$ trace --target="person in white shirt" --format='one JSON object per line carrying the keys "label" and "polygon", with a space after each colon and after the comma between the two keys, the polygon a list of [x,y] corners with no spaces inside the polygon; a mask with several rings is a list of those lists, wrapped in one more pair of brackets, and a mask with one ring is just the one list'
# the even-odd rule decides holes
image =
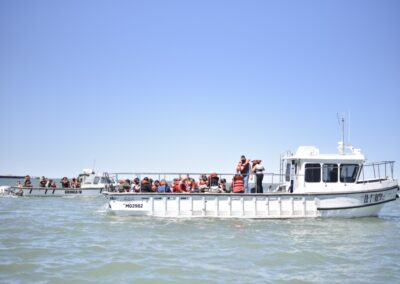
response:
{"label": "person in white shirt", "polygon": [[252,172],[255,176],[256,180],[255,179],[256,187],[256,193],[263,193],[263,187],[262,183],[265,169],[263,165],[261,165],[262,160],[253,160],[252,165]]}

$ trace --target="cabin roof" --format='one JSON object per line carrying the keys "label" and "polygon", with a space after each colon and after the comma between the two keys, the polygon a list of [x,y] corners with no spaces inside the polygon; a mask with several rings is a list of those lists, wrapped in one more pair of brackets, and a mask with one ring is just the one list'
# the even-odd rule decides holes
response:
{"label": "cabin roof", "polygon": [[322,161],[324,162],[329,161],[333,161],[338,162],[343,161],[350,162],[348,161],[360,162],[364,162],[366,158],[362,153],[360,149],[356,149],[352,147],[347,147],[348,151],[343,153],[331,154],[321,154],[318,148],[314,146],[300,146],[295,154],[290,156],[286,157],[287,160],[298,160],[298,159],[310,161]]}

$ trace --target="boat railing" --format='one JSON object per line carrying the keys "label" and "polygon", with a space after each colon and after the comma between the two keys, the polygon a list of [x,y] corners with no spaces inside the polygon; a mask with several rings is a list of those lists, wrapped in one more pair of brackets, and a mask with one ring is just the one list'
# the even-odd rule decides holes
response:
{"label": "boat railing", "polygon": [[[174,178],[193,178],[197,183],[202,175],[210,176],[212,173],[202,172],[111,172],[106,175],[114,178],[117,181],[127,179],[131,180],[138,177],[141,181],[145,177],[153,180],[159,180],[157,181],[166,180],[170,184],[172,183]],[[282,179],[281,174],[273,173],[264,173],[263,181],[264,191],[270,191],[274,190],[276,186],[280,185],[280,180]],[[230,185],[234,176],[238,174],[234,173],[216,173],[220,180],[224,178],[228,186]],[[255,187],[255,174],[251,173],[249,175],[249,187],[251,188]]]}
{"label": "boat railing", "polygon": [[394,165],[395,161],[382,161],[378,162],[366,163],[362,165],[360,173],[358,178],[357,183],[363,183],[380,182],[385,180],[394,179]]}

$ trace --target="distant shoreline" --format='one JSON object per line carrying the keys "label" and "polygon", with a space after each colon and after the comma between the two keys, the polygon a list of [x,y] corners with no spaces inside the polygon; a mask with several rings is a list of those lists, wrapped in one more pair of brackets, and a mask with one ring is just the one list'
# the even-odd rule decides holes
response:
{"label": "distant shoreline", "polygon": [[0,178],[23,178],[26,176],[11,175],[0,175]]}

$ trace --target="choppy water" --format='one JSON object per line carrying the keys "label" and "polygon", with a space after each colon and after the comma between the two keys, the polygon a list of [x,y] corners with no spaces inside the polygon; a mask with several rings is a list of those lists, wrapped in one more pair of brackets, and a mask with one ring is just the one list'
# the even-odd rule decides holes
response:
{"label": "choppy water", "polygon": [[400,283],[400,201],[387,204],[379,218],[279,220],[173,219],[119,217],[106,212],[106,200],[102,198],[24,198],[2,197],[0,203],[0,283],[80,283],[84,282],[105,283],[298,283]]}

